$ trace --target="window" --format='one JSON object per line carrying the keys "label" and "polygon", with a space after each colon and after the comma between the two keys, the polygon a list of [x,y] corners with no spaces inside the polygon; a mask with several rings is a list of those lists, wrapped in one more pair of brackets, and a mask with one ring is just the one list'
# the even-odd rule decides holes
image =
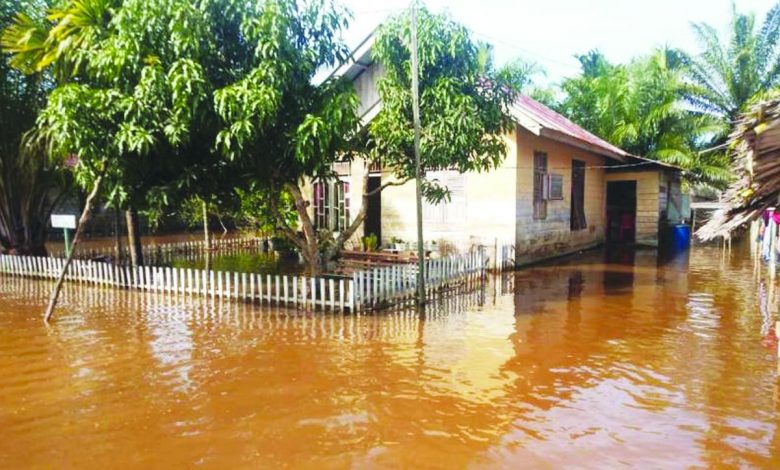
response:
{"label": "window", "polygon": [[545,193],[546,199],[551,200],[563,200],[563,176],[559,174],[548,174],[547,183],[547,187]]}
{"label": "window", "polygon": [[351,176],[351,162],[347,161],[348,162],[336,162],[332,164],[332,168],[335,173],[340,176]]}
{"label": "window", "polygon": [[317,181],[313,183],[314,195],[314,208],[315,226],[319,229],[327,229],[336,232],[340,232],[346,230],[350,222],[350,200],[349,193],[350,185],[348,181],[334,180],[328,181]]}
{"label": "window", "polygon": [[571,204],[570,226],[572,231],[581,230],[587,228],[584,205],[585,193],[585,162],[577,160],[572,160]]}
{"label": "window", "polygon": [[547,175],[548,159],[546,153],[538,151],[534,153],[533,197],[533,217],[536,219],[545,219],[547,216],[547,201],[545,197],[545,190]]}
{"label": "window", "polygon": [[466,216],[466,175],[460,173],[456,171],[447,170],[445,171],[427,171],[426,178],[430,181],[437,181],[440,185],[445,187],[449,190],[450,196],[449,201],[442,201],[438,204],[434,204],[424,201],[423,210],[423,215],[424,221],[428,223],[449,225],[464,220]]}

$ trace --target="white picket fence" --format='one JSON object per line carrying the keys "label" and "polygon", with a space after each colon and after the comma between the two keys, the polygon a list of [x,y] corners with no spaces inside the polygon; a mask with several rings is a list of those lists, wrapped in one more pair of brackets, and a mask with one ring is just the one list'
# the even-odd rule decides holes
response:
{"label": "white picket fence", "polygon": [[[84,284],[184,295],[219,297],[263,304],[344,312],[386,307],[415,296],[417,285],[417,264],[399,264],[353,273],[352,278],[334,277],[312,277],[293,275],[267,275],[182,268],[143,266],[139,267],[119,266],[106,262],[74,259],[66,274],[66,280]],[[488,259],[483,249],[471,253],[426,261],[426,294],[431,295],[443,287],[459,282],[481,281],[487,269]],[[0,255],[0,273],[13,276],[44,279],[57,279],[66,261],[62,258]]]}
{"label": "white picket fence", "polygon": [[[263,304],[345,312],[354,310],[354,287],[352,279],[278,275],[271,275],[147,266],[133,268],[117,266],[108,263],[74,259],[66,275],[66,280],[86,284],[185,295],[207,296],[256,302]],[[0,255],[0,273],[16,276],[45,279],[57,279],[66,259],[58,258]]]}
{"label": "white picket fence", "polygon": [[[157,260],[166,258],[171,255],[190,254],[200,254],[206,251],[206,245],[204,240],[157,244],[153,243],[143,246],[142,251],[144,259]],[[262,247],[264,240],[259,238],[237,238],[211,239],[211,248],[217,250],[256,249]],[[77,259],[86,259],[107,258],[118,259],[116,247],[102,247],[100,248],[78,248],[73,256]],[[123,245],[121,258],[128,262],[130,256],[129,247]],[[50,251],[51,258],[65,258],[64,250]]]}
{"label": "white picket fence", "polygon": [[[416,264],[399,264],[353,273],[353,282],[355,298],[354,303],[358,310],[392,305],[400,300],[413,298],[416,293],[418,268]],[[469,253],[438,259],[433,259],[425,261],[425,278],[426,294],[430,295],[436,290],[455,281],[468,281],[481,280],[487,270],[487,258],[483,249]]]}
{"label": "white picket fence", "polygon": [[495,263],[490,267],[497,272],[501,272],[514,269],[516,265],[516,255],[514,242],[503,242],[496,245],[498,246]]}

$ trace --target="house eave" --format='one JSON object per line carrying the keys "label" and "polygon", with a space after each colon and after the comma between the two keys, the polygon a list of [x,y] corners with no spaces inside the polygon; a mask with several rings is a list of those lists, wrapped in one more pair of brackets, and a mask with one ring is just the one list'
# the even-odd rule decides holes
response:
{"label": "house eave", "polygon": [[611,151],[605,148],[594,145],[575,138],[556,130],[543,127],[538,135],[559,142],[609,158],[622,162],[626,162],[626,155],[622,155],[616,152]]}

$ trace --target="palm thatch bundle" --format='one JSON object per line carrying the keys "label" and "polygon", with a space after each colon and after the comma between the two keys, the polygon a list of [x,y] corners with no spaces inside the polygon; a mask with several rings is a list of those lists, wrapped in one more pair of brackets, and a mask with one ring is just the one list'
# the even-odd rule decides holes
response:
{"label": "palm thatch bundle", "polygon": [[711,220],[700,228],[695,234],[701,239],[706,240],[728,236],[732,231],[759,217],[767,208],[780,205],[780,97],[756,105],[743,115],[730,136],[728,146],[733,155],[733,169],[737,179],[728,189],[724,195],[725,209],[716,213]]}

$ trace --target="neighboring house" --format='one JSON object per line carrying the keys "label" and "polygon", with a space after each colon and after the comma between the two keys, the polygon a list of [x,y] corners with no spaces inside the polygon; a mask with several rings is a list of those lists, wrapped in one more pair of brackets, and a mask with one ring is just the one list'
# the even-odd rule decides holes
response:
{"label": "neighboring house", "polygon": [[[593,247],[608,241],[657,244],[660,230],[670,221],[677,223],[684,217],[679,170],[671,166],[631,155],[586,131],[559,114],[528,97],[520,96],[511,111],[518,126],[506,136],[507,154],[500,166],[488,172],[460,174],[454,171],[427,172],[426,178],[439,180],[449,188],[452,197],[449,202],[436,205],[425,203],[423,213],[425,238],[429,241],[447,240],[462,250],[478,244],[514,243],[516,264],[524,264]],[[378,167],[369,169],[369,177],[364,179],[364,162],[357,160],[334,168],[340,176],[338,181],[312,183],[313,212],[318,226],[339,230],[359,211],[365,182],[370,190],[393,179],[391,170]],[[375,234],[385,246],[393,239],[416,241],[416,210],[414,181],[400,186],[390,187],[369,199],[366,221],[360,235]],[[345,65],[337,72],[352,80],[361,101],[359,112],[365,124],[382,109],[376,86],[383,67],[371,60],[371,43],[369,39],[356,50],[353,62]]]}

